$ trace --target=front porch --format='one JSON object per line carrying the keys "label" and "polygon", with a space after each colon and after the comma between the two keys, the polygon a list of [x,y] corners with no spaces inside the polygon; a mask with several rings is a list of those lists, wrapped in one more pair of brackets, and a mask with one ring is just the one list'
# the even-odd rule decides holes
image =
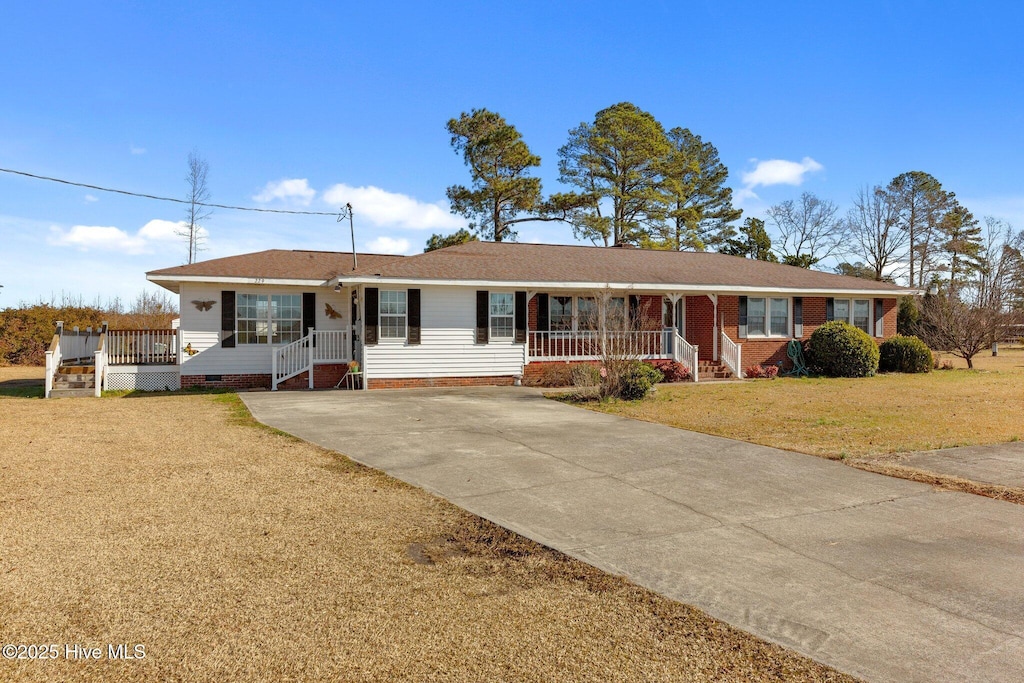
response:
{"label": "front porch", "polygon": [[629,358],[647,361],[676,361],[689,369],[697,382],[703,371],[708,378],[720,378],[723,372],[742,378],[742,347],[727,335],[720,322],[718,295],[713,294],[651,293],[617,296],[613,293],[551,293],[530,293],[525,363],[562,362],[593,362],[613,358]]}

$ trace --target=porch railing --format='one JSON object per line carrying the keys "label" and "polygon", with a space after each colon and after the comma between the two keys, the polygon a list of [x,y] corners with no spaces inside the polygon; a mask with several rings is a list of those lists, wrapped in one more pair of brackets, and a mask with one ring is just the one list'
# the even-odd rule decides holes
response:
{"label": "porch railing", "polygon": [[673,359],[687,367],[690,371],[693,382],[699,381],[698,355],[698,346],[689,344],[676,330],[671,329],[665,331],[672,335],[673,353]]}
{"label": "porch railing", "polygon": [[308,334],[297,340],[283,346],[272,348],[272,390],[276,391],[279,384],[304,372],[309,372],[309,388],[313,389],[314,381],[312,369],[316,363],[341,362],[351,361],[351,327],[340,330],[316,330],[310,327]]}
{"label": "porch railing", "polygon": [[108,332],[104,332],[99,335],[99,340],[96,351],[94,353],[94,396],[99,398],[103,389],[108,363],[108,354],[107,350]]}
{"label": "porch railing", "polygon": [[732,372],[737,378],[743,378],[741,346],[732,340],[721,329],[720,337],[721,360]]}
{"label": "porch railing", "polygon": [[529,336],[528,356],[531,361],[570,361],[599,360],[604,357],[610,356],[630,358],[659,359],[672,357],[672,349],[665,341],[665,334],[660,329],[637,331],[530,331]]}
{"label": "porch railing", "polygon": [[54,382],[55,376],[61,364],[62,360],[61,338],[58,330],[53,337],[49,348],[45,353],[45,371],[44,398],[50,398]]}
{"label": "porch railing", "polygon": [[110,365],[144,365],[157,364],[172,365],[178,362],[178,349],[180,337],[180,330],[172,329],[144,329],[140,330],[107,330],[107,357]]}

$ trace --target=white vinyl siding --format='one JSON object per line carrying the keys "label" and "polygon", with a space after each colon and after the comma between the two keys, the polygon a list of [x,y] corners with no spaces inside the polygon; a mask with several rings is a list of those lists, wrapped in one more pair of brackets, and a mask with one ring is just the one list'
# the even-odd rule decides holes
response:
{"label": "white vinyl siding", "polygon": [[[347,289],[338,293],[329,288],[323,288],[245,285],[225,285],[217,283],[182,283],[179,302],[180,310],[179,326],[182,334],[182,346],[191,345],[194,355],[183,354],[182,375],[208,375],[267,374],[271,373],[271,345],[266,343],[246,344],[238,343],[235,348],[222,348],[220,344],[221,332],[222,290],[236,291],[236,317],[239,313],[240,294],[262,294],[268,298],[274,295],[293,295],[300,301],[303,292],[316,291],[316,329],[329,330],[343,329],[350,324],[351,294]],[[198,311],[193,300],[214,300],[214,304],[209,311]],[[333,313],[342,317],[331,318],[325,310],[329,303]]]}
{"label": "white vinyl siding", "polygon": [[379,344],[365,346],[364,372],[367,379],[487,376],[505,376],[523,373],[524,344],[515,344],[513,338],[493,339],[487,344],[475,344],[476,306],[476,288],[435,286],[421,288],[421,344],[409,345],[397,340],[381,339]]}

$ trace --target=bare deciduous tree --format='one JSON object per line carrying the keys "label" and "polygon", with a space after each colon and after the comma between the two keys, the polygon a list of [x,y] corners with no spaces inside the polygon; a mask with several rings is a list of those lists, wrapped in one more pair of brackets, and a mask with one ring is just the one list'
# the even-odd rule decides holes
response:
{"label": "bare deciduous tree", "polygon": [[881,187],[862,187],[853,200],[853,208],[849,211],[848,220],[851,236],[856,246],[856,256],[860,257],[866,266],[873,270],[875,280],[880,281],[886,276],[893,276],[891,270],[906,257],[909,237],[907,232],[899,229],[899,209],[892,196]]}
{"label": "bare deciduous tree", "polygon": [[188,186],[186,197],[187,204],[185,225],[176,233],[188,241],[188,258],[187,263],[194,263],[200,250],[202,251],[206,233],[201,224],[214,213],[206,204],[210,198],[210,194],[207,182],[208,170],[208,163],[194,150],[188,155],[188,173],[185,179]]}
{"label": "bare deciduous tree", "polygon": [[838,206],[830,200],[822,200],[812,193],[804,192],[798,201],[788,200],[769,208],[767,213],[779,234],[779,239],[774,241],[783,263],[809,268],[824,259],[842,253],[849,231],[847,223],[838,213]]}

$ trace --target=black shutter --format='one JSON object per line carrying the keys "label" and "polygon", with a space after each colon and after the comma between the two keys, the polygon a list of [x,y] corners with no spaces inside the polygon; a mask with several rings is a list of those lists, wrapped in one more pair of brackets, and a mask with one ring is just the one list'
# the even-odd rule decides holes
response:
{"label": "black shutter", "polygon": [[828,297],[830,298],[826,298],[826,321],[830,321],[834,320],[834,298]]}
{"label": "black shutter", "polygon": [[515,343],[525,343],[527,339],[528,313],[527,292],[523,291],[515,291],[515,309],[514,313],[515,331]]}
{"label": "black shutter", "polygon": [[[307,334],[310,327],[315,328],[316,312],[316,293],[307,292],[302,294],[302,322],[301,337]],[[313,341],[315,347],[315,337]]]}
{"label": "black shutter", "polygon": [[747,338],[747,312],[748,296],[738,296],[738,338]]}
{"label": "black shutter", "polygon": [[803,297],[793,297],[793,304],[794,330],[794,338],[800,338],[803,336]]}
{"label": "black shutter", "polygon": [[489,337],[489,291],[478,290],[476,293],[476,318],[475,341],[478,344],[484,344],[488,343]]}
{"label": "black shutter", "polygon": [[874,308],[875,314],[874,318],[875,324],[875,337],[884,337],[884,306],[883,299],[877,298],[874,301]]}
{"label": "black shutter", "polygon": [[235,292],[226,290],[221,292],[221,323],[222,339],[221,344],[222,348],[234,348],[236,345],[235,330]]}
{"label": "black shutter", "polygon": [[642,329],[643,325],[640,319],[640,297],[636,295],[630,295],[628,300],[629,318],[628,323],[629,329],[638,330]]}
{"label": "black shutter", "polygon": [[537,331],[549,331],[549,295],[546,293],[536,294],[537,302]]}
{"label": "black shutter", "polygon": [[379,289],[367,287],[365,290],[364,301],[364,343],[367,345],[374,345],[378,343],[379,300]]}
{"label": "black shutter", "polygon": [[407,294],[408,308],[408,344],[413,345],[417,345],[421,343],[421,289],[409,289]]}

